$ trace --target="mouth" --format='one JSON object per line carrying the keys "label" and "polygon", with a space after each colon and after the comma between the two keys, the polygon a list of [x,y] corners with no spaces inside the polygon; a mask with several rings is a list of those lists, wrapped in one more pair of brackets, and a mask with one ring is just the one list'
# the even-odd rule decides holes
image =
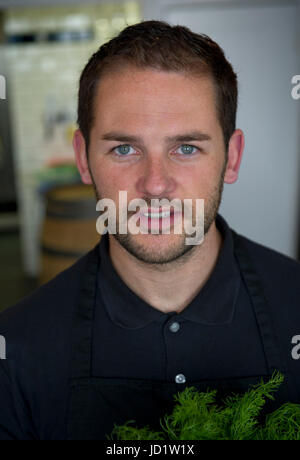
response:
{"label": "mouth", "polygon": [[161,218],[167,218],[174,214],[174,211],[169,211],[171,210],[165,211],[161,210],[157,211],[151,210],[150,211],[142,212],[140,212],[141,215],[148,218],[160,219]]}
{"label": "mouth", "polygon": [[147,209],[141,209],[136,215],[139,219],[141,228],[146,229],[148,234],[151,230],[162,231],[167,231],[171,229],[174,225],[176,216],[178,216],[183,213],[169,208],[168,209],[162,208],[149,208]]}

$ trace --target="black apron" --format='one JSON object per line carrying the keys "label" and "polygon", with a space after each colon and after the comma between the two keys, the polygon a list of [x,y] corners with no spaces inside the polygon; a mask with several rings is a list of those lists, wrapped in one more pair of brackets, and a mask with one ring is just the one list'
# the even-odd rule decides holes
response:
{"label": "black apron", "polygon": [[107,435],[111,434],[114,424],[121,425],[130,420],[135,420],[135,426],[140,428],[148,425],[154,430],[162,431],[158,421],[167,413],[171,413],[174,406],[174,395],[188,386],[193,386],[199,391],[205,391],[209,388],[218,390],[217,402],[221,402],[224,397],[233,392],[244,392],[252,385],[258,383],[261,379],[268,380],[271,376],[274,370],[278,370],[284,374],[284,382],[275,394],[275,401],[267,401],[262,412],[262,416],[286,402],[295,400],[296,390],[292,377],[289,373],[272,324],[272,316],[258,276],[252,265],[251,260],[241,238],[236,233],[232,231],[234,239],[234,251],[237,258],[244,281],[251,299],[260,333],[268,367],[268,374],[263,376],[258,375],[229,379],[197,381],[180,384],[169,382],[133,379],[92,377],[91,369],[92,333],[97,284],[97,275],[100,261],[98,246],[88,256],[87,270],[84,276],[81,298],[75,311],[73,329],[69,400],[68,405],[68,411],[67,440],[107,440]]}

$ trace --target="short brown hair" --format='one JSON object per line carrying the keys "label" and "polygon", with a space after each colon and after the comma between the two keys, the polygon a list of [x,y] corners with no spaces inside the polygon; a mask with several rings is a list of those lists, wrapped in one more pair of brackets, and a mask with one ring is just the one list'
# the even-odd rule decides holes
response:
{"label": "short brown hair", "polygon": [[85,140],[87,153],[89,148],[89,138],[94,119],[94,110],[93,103],[100,78],[115,66],[126,63],[142,68],[151,68],[164,71],[186,72],[196,74],[205,74],[213,78],[216,94],[216,103],[218,118],[223,131],[225,148],[227,152],[229,140],[235,129],[238,92],[237,78],[230,63],[226,59],[223,51],[218,44],[204,34],[197,34],[191,31],[186,27],[177,25],[173,27],[164,21],[146,21],[127,27],[116,37],[101,46],[91,57],[83,70],[80,78],[78,100],[78,115],[77,122]]}

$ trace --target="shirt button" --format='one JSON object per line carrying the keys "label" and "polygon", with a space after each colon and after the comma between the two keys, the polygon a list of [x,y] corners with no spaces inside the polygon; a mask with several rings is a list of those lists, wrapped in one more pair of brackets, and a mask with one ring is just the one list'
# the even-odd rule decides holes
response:
{"label": "shirt button", "polygon": [[182,374],[178,374],[177,376],[176,374],[175,381],[177,383],[185,383],[186,381],[186,379],[184,375]]}
{"label": "shirt button", "polygon": [[169,330],[172,332],[176,333],[180,328],[180,324],[178,322],[174,322],[169,326]]}

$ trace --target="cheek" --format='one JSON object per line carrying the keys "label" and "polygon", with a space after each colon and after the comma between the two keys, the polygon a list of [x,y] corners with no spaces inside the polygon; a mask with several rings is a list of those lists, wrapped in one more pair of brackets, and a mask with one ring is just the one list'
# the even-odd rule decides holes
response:
{"label": "cheek", "polygon": [[101,164],[95,165],[92,169],[94,179],[96,183],[97,188],[103,198],[109,198],[116,199],[118,195],[119,191],[127,191],[129,196],[131,190],[134,186],[134,180],[128,174],[128,170],[126,173],[119,168],[117,168],[112,165],[106,164],[104,162]]}
{"label": "cheek", "polygon": [[209,196],[219,183],[221,171],[219,165],[211,164],[206,164],[205,168],[203,165],[196,167],[189,171],[186,171],[185,175],[181,177],[180,181],[181,185],[185,192],[184,195],[190,195],[201,198],[205,198]]}

